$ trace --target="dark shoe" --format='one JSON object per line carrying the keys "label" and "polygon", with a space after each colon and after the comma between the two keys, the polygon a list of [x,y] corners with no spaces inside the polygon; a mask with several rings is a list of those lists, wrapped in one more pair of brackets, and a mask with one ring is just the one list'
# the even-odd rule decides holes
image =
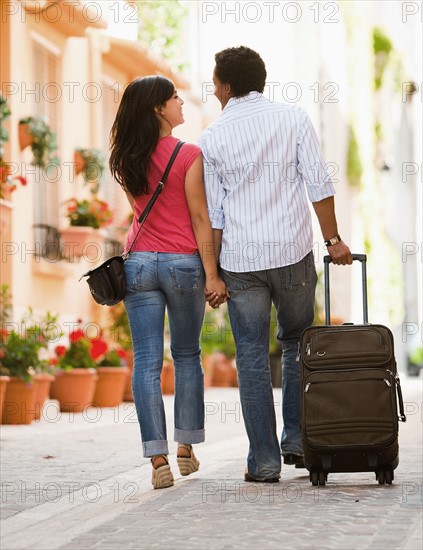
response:
{"label": "dark shoe", "polygon": [[257,479],[252,476],[248,473],[248,471],[246,468],[244,475],[244,480],[247,482],[271,483],[275,483],[279,482],[279,475],[277,476],[267,478],[263,479]]}
{"label": "dark shoe", "polygon": [[288,453],[283,455],[283,458],[284,464],[289,465],[295,465],[296,468],[305,468],[303,456],[290,453]]}

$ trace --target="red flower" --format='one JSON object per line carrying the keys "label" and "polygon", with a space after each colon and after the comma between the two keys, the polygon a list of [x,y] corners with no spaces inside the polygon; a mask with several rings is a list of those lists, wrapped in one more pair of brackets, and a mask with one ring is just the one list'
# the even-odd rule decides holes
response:
{"label": "red flower", "polygon": [[81,339],[85,337],[84,333],[82,329],[76,329],[69,334],[69,340],[71,343],[76,342]]}
{"label": "red flower", "polygon": [[66,351],[66,346],[62,345],[57,345],[54,350],[57,356],[60,357],[64,355]]}
{"label": "red flower", "polygon": [[120,358],[125,359],[127,358],[127,354],[125,350],[121,348],[118,348],[115,350],[117,354]]}
{"label": "red flower", "polygon": [[26,186],[27,184],[27,179],[22,176],[17,176],[13,179],[15,179],[20,181],[21,185]]}
{"label": "red flower", "polygon": [[96,360],[100,357],[107,351],[108,347],[107,343],[104,340],[97,338],[92,340],[91,341],[91,345],[90,354],[92,358],[92,359]]}
{"label": "red flower", "polygon": [[50,358],[50,362],[49,360],[50,365],[57,365],[58,363],[58,359],[56,358]]}

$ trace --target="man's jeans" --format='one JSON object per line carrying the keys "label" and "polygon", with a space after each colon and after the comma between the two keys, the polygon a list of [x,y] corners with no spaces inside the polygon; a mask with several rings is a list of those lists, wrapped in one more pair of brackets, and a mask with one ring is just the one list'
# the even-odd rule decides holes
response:
{"label": "man's jeans", "polygon": [[[281,467],[281,453],[303,454],[302,447],[300,425],[300,362],[297,358],[300,338],[303,330],[312,324],[314,315],[314,301],[317,278],[313,255],[311,251],[307,256],[297,263],[289,266],[262,271],[238,273],[222,270],[222,275],[227,285],[231,295],[228,305],[229,313],[237,351],[237,364],[241,403],[246,429],[250,444],[247,464],[249,473],[259,480],[279,474]],[[277,338],[282,342],[283,351],[282,404],[283,428],[280,447],[277,439],[275,414],[269,362],[270,314],[272,301],[276,307],[278,326]]]}
{"label": "man's jeans", "polygon": [[174,362],[176,379],[174,407],[175,429],[174,435],[175,441],[188,444],[204,442],[204,378],[200,360],[201,352],[199,343],[205,308],[205,298],[204,294],[205,278],[199,255],[146,252],[133,252],[125,263],[127,291],[124,303],[130,324],[134,353],[134,369],[132,385],[138,419],[140,424],[144,455],[148,457],[159,454],[168,454],[168,448],[165,413],[161,390],[160,379],[163,361],[165,311],[167,307],[170,333],[171,351]]}

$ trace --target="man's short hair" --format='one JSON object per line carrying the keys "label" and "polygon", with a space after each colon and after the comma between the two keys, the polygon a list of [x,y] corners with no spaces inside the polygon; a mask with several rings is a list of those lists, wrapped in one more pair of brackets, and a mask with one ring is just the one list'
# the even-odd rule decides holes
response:
{"label": "man's short hair", "polygon": [[263,92],[267,73],[264,62],[258,53],[247,47],[241,46],[239,47],[227,48],[215,54],[215,74],[220,81],[224,84],[230,84],[232,93],[234,97],[241,97],[246,95],[252,91]]}

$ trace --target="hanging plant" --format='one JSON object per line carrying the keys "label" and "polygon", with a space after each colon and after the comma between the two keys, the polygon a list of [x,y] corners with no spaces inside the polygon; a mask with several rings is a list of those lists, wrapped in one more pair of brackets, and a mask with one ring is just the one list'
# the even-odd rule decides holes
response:
{"label": "hanging plant", "polygon": [[77,174],[82,172],[85,182],[91,186],[91,192],[97,194],[103,173],[106,167],[105,157],[101,151],[95,148],[79,148],[75,150],[74,160],[75,164],[75,170]]}
{"label": "hanging plant", "polygon": [[[19,126],[21,150],[30,144],[33,155],[33,165],[44,169],[49,165],[58,165],[60,161],[58,157],[54,154],[57,149],[57,137],[55,132],[50,129],[46,117],[38,116],[34,117],[29,117],[19,120]],[[27,135],[31,138],[30,142],[26,141]]]}
{"label": "hanging plant", "polygon": [[9,136],[7,130],[3,125],[5,120],[10,117],[11,113],[6,100],[1,94],[0,97],[0,199],[4,199],[9,198],[10,193],[14,191],[19,183],[24,186],[28,183],[25,177],[13,174],[13,168],[11,164],[3,159],[4,151],[4,144],[9,140]]}

